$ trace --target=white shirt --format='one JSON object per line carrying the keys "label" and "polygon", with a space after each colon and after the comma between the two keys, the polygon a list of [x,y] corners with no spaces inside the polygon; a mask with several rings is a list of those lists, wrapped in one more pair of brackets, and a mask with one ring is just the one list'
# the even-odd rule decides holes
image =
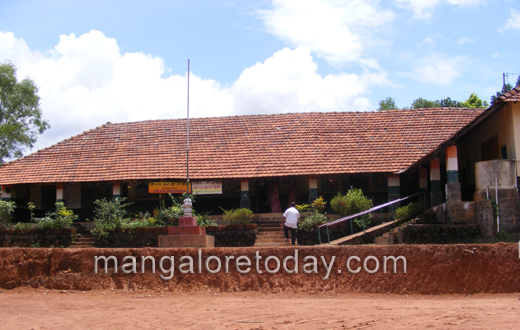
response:
{"label": "white shirt", "polygon": [[298,220],[300,217],[299,211],[294,207],[291,207],[287,209],[283,215],[285,219],[285,226],[296,229]]}

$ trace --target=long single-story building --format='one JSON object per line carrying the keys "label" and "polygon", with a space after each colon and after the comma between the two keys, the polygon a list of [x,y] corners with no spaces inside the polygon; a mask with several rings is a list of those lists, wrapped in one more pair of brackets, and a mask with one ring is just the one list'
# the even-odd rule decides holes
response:
{"label": "long single-story building", "polygon": [[475,189],[475,162],[498,158],[515,160],[520,153],[520,89],[516,88],[502,96],[488,110],[452,108],[417,109],[365,112],[294,113],[267,115],[254,115],[190,119],[189,152],[187,157],[187,119],[157,120],[113,124],[108,123],[6,164],[0,168],[0,182],[3,200],[14,200],[17,205],[16,218],[20,221],[28,219],[27,202],[35,203],[38,216],[54,208],[55,201],[62,201],[84,219],[93,217],[94,200],[124,195],[132,203],[132,212],[151,212],[167,199],[167,192],[180,193],[186,190],[187,174],[197,196],[195,208],[200,212],[207,211],[217,214],[223,209],[247,207],[256,213],[280,213],[292,201],[305,204],[321,195],[327,200],[352,188],[359,188],[377,204],[421,191],[428,193],[431,206],[444,202],[447,183],[461,182],[462,199],[470,200]]}

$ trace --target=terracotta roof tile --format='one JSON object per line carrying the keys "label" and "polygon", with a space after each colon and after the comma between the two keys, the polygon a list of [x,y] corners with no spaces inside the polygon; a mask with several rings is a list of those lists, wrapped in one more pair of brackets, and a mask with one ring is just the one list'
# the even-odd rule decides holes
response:
{"label": "terracotta roof tile", "polygon": [[506,102],[516,102],[520,101],[520,86],[517,86],[510,91],[505,93],[499,97],[500,100]]}
{"label": "terracotta roof tile", "polygon": [[[396,172],[410,166],[434,149],[481,114],[483,110],[440,108],[436,109],[401,110],[377,112],[302,113],[190,119],[190,179],[239,178],[365,172]],[[27,156],[6,164],[0,168],[0,184],[104,181],[138,179],[186,179],[186,119],[147,121],[113,124],[109,123],[65,140]]]}

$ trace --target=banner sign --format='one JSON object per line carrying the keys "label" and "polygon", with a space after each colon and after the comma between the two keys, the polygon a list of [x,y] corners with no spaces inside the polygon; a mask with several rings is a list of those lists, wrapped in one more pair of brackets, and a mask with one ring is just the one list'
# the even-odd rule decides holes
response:
{"label": "banner sign", "polygon": [[149,185],[149,192],[150,194],[157,193],[185,193],[187,190],[187,183],[185,182],[150,182]]}
{"label": "banner sign", "polygon": [[222,194],[222,183],[220,182],[213,181],[210,181],[206,182],[193,182],[192,184],[193,192],[197,195],[218,194]]}

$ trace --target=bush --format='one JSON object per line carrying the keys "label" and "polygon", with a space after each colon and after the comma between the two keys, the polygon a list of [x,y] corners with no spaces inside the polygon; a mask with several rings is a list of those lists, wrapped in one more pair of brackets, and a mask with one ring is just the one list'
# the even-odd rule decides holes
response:
{"label": "bush", "polygon": [[37,227],[45,230],[56,229],[65,229],[72,228],[73,221],[77,219],[78,217],[72,210],[68,210],[65,206],[63,202],[55,202],[56,212],[48,212],[44,218],[37,218],[33,220],[37,223]]}
{"label": "bush", "polygon": [[221,208],[222,209],[224,213],[223,220],[225,224],[247,224],[251,223],[252,216],[251,218],[252,211],[250,209],[244,208],[228,210],[223,210],[225,209]]}
{"label": "bush", "polygon": [[109,201],[105,199],[95,201],[94,203],[96,207],[94,211],[94,216],[95,228],[91,230],[91,233],[99,239],[108,236],[108,233],[117,229],[122,229],[124,225],[130,222],[129,219],[125,219],[126,213],[127,215],[126,207],[133,203],[124,203],[126,199],[118,197],[113,200]]}
{"label": "bush", "polygon": [[314,200],[311,204],[311,207],[316,211],[320,213],[322,213],[324,210],[327,203],[324,199],[323,196],[319,196],[318,198]]}
{"label": "bush", "polygon": [[299,230],[308,231],[312,231],[318,228],[319,225],[329,222],[327,217],[326,214],[322,214],[315,210],[313,214],[306,216],[303,220],[298,223],[298,228]]}
{"label": "bush", "polygon": [[13,201],[0,201],[0,222],[4,224],[6,224],[10,222],[11,218],[11,213],[13,213],[16,207],[16,203]]}
{"label": "bush", "polygon": [[197,221],[197,225],[206,227],[209,226],[218,226],[218,222],[217,224],[213,219],[209,218],[209,213],[211,212],[207,212],[202,214],[196,215]]}
{"label": "bush", "polygon": [[424,204],[421,202],[416,202],[405,206],[399,207],[401,208],[396,209],[395,214],[396,219],[401,223],[403,223],[411,220],[415,218],[420,214],[424,212]]}
{"label": "bush", "polygon": [[362,189],[350,189],[344,196],[339,193],[331,200],[331,207],[334,211],[339,213],[344,216],[352,215],[369,209],[373,206],[372,200],[363,195]]}
{"label": "bush", "polygon": [[[331,206],[334,211],[339,213],[343,216],[347,216],[359,213],[365,211],[369,209],[373,206],[373,202],[368,197],[364,196],[361,189],[350,189],[344,196],[339,193],[331,200]],[[370,223],[370,215],[366,214],[353,220],[359,227],[365,229]]]}

